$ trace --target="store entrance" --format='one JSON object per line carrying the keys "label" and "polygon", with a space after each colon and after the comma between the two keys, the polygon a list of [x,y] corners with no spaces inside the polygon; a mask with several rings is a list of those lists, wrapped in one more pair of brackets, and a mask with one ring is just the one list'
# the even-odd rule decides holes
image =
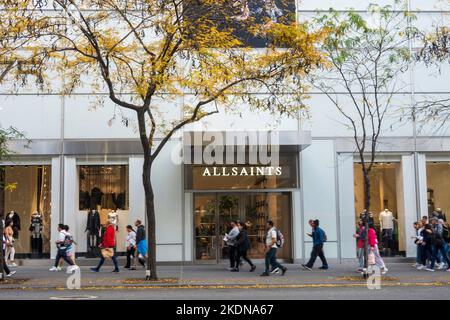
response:
{"label": "store entrance", "polygon": [[285,239],[285,245],[278,254],[279,258],[288,260],[292,259],[291,246],[291,194],[287,192],[265,192],[251,193],[204,193],[194,194],[194,230],[195,260],[200,263],[217,263],[223,260],[229,259],[229,250],[222,238],[230,231],[230,222],[234,220],[247,221],[251,223],[248,233],[251,243],[251,248],[248,256],[253,259],[264,259],[265,220],[272,219],[276,226],[283,232]]}

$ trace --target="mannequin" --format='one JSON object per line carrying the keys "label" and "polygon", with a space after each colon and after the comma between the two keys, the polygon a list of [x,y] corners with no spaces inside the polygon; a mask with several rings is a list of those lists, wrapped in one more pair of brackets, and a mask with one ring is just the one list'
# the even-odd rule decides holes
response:
{"label": "mannequin", "polygon": [[32,252],[35,253],[39,252],[42,247],[42,245],[40,245],[40,241],[42,241],[43,219],[43,218],[42,214],[37,211],[33,213],[31,217],[31,221],[29,230],[31,231],[31,242]]}
{"label": "mannequin", "polygon": [[392,243],[393,237],[394,219],[395,220],[391,211],[387,208],[381,212],[379,216],[380,226],[382,233],[383,246],[385,251],[387,250],[391,251],[391,249],[393,249]]}
{"label": "mannequin", "polygon": [[14,239],[16,239],[17,240],[19,236],[19,232],[21,229],[20,222],[20,218],[18,213],[14,211],[9,211],[11,212],[7,215],[6,220],[7,221],[11,219],[13,222]]}
{"label": "mannequin", "polygon": [[86,228],[85,231],[86,233],[88,230],[88,250],[90,251],[98,245],[98,239],[100,227],[100,215],[98,211],[94,209],[89,211],[88,211]]}
{"label": "mannequin", "polygon": [[114,226],[115,224],[116,231],[118,231],[119,218],[119,214],[115,211],[113,211],[108,214],[108,219]]}

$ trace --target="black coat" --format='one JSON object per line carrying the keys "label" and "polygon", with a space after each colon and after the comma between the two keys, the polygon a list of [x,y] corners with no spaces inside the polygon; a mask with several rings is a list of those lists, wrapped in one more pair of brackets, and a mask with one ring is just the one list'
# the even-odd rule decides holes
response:
{"label": "black coat", "polygon": [[247,230],[243,229],[238,235],[236,239],[237,241],[237,247],[239,251],[244,252],[248,251],[250,248],[250,241],[249,239]]}
{"label": "black coat", "polygon": [[87,223],[85,232],[86,231],[90,231],[91,234],[97,234],[100,229],[100,216],[98,212],[89,211],[87,218]]}

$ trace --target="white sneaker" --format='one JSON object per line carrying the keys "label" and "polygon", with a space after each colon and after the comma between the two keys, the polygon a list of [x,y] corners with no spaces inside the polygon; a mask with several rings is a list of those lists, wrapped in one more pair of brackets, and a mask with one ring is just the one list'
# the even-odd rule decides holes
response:
{"label": "white sneaker", "polygon": [[15,273],[16,275],[16,271],[11,271],[10,273],[6,275],[6,277],[10,277],[14,275]]}
{"label": "white sneaker", "polygon": [[384,267],[382,270],[381,274],[383,275],[387,273],[389,270],[388,268]]}
{"label": "white sneaker", "polygon": [[280,273],[280,269],[278,267],[276,268],[269,273],[273,274],[277,274]]}
{"label": "white sneaker", "polygon": [[425,270],[431,272],[435,272],[435,270],[430,268],[426,268]]}
{"label": "white sneaker", "polygon": [[11,262],[10,265],[12,267],[17,267],[17,264],[15,262]]}
{"label": "white sneaker", "polygon": [[418,265],[420,266],[417,266],[417,270],[421,270],[426,269],[426,266],[422,265]]}
{"label": "white sneaker", "polygon": [[437,270],[440,270],[444,269],[445,265],[445,263],[441,262],[439,265],[438,263]]}

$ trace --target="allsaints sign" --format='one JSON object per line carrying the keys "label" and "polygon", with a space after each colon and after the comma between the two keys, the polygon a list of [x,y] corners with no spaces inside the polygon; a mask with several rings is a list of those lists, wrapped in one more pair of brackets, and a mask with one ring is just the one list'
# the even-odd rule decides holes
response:
{"label": "allsaints sign", "polygon": [[264,166],[260,166],[256,167],[252,166],[250,167],[207,167],[203,170],[202,175],[204,177],[216,177],[239,176],[282,176],[282,167],[276,166],[278,167],[268,166],[269,167]]}

